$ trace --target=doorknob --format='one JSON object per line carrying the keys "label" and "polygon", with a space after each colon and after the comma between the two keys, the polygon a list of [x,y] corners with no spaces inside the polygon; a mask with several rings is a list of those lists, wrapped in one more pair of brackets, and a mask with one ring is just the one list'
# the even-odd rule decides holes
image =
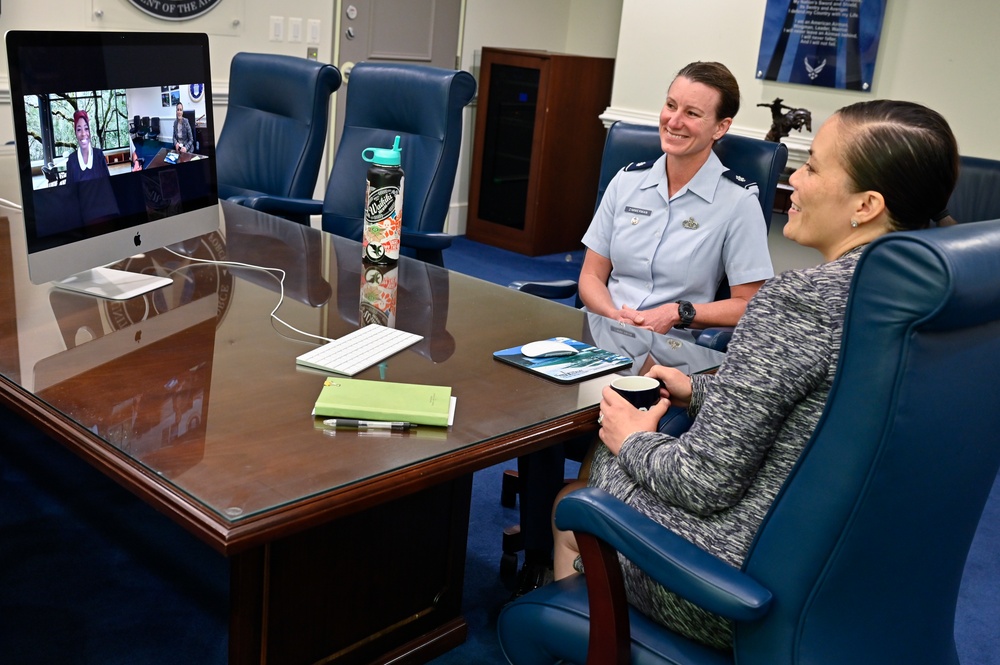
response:
{"label": "doorknob", "polygon": [[344,63],[339,67],[341,74],[343,82],[347,83],[355,63],[349,61]]}

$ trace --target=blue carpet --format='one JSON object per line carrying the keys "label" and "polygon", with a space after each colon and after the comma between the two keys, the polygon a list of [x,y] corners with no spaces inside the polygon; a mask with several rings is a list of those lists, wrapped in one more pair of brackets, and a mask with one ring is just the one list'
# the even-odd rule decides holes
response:
{"label": "blue carpet", "polygon": [[226,663],[227,652],[228,577],[224,559],[176,525],[52,441],[17,426],[9,412],[0,412],[0,426],[5,436],[0,448],[0,663],[10,665],[54,663],[115,665],[185,663]]}

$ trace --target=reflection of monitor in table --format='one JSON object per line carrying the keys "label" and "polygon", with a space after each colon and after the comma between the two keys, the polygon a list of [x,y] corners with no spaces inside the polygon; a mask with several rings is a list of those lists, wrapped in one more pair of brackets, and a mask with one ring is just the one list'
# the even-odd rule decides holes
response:
{"label": "reflection of monitor in table", "polygon": [[[86,341],[35,363],[32,389],[36,395],[142,463],[152,463],[165,472],[180,472],[201,459],[207,419],[219,298],[213,294],[148,317],[115,330],[115,312],[106,312],[107,324],[113,329],[105,334],[93,307],[95,301],[82,295],[54,292],[53,306],[70,344],[83,332]],[[175,458],[173,462],[164,459],[164,452]],[[176,454],[183,446],[184,454]]]}
{"label": "reflection of monitor in table", "polygon": [[[124,299],[170,282],[156,277],[151,284],[141,275],[99,268],[129,256],[216,230],[219,214],[213,146],[204,145],[204,158],[170,165],[154,170],[105,176],[115,164],[120,149],[129,145],[130,98],[141,98],[142,91],[154,91],[158,101],[160,90],[203,81],[207,132],[213,131],[208,38],[205,34],[11,31],[6,38],[30,278],[36,284],[72,277],[56,285],[108,298]],[[76,161],[79,142],[73,117],[76,110],[87,110],[92,147],[90,164],[77,183],[67,177],[48,182],[47,176],[61,163]],[[38,189],[34,186],[36,169],[46,175]]]}

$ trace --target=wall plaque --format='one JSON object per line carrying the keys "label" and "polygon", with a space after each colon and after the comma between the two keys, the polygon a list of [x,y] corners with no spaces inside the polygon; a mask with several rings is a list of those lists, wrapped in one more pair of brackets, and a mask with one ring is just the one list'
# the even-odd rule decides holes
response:
{"label": "wall plaque", "polygon": [[218,5],[223,0],[127,0],[134,6],[140,10],[159,19],[180,21],[195,18],[204,14]]}
{"label": "wall plaque", "polygon": [[756,74],[758,79],[862,91],[871,91],[886,0],[767,0]]}

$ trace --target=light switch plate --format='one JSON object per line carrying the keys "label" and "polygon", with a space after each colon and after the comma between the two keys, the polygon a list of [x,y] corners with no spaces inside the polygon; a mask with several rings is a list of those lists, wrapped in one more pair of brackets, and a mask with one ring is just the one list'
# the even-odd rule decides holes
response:
{"label": "light switch plate", "polygon": [[269,34],[270,41],[284,41],[284,17],[276,16],[271,16],[269,26],[270,27]]}
{"label": "light switch plate", "polygon": [[319,19],[308,19],[307,24],[307,44],[320,44],[321,28],[321,24]]}
{"label": "light switch plate", "polygon": [[303,42],[303,20],[299,17],[289,17],[288,22],[288,41],[294,43]]}

